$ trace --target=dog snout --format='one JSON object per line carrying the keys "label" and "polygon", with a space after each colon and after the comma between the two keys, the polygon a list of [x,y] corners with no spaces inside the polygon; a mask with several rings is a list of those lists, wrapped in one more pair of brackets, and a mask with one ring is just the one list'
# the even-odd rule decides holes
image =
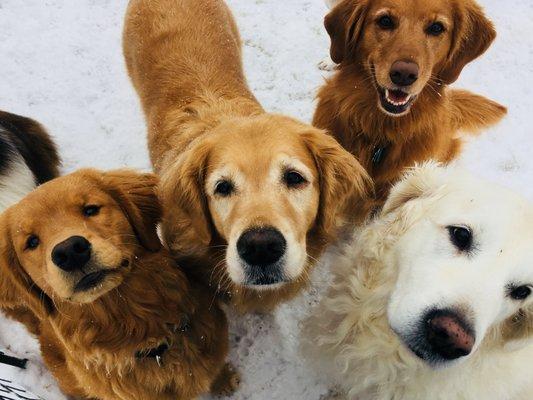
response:
{"label": "dog snout", "polygon": [[240,257],[250,266],[268,266],[274,264],[280,260],[285,253],[287,244],[283,235],[276,228],[254,228],[243,233],[240,237],[237,243],[237,250]]}
{"label": "dog snout", "polygon": [[83,237],[79,236],[73,236],[55,246],[52,252],[52,260],[56,266],[65,271],[69,272],[79,270],[85,266],[89,261],[91,257],[91,245],[89,241]]}
{"label": "dog snout", "polygon": [[446,360],[454,360],[469,355],[472,351],[475,341],[475,337],[472,331],[459,315],[453,312],[447,311],[434,311],[427,317],[427,329],[426,333],[428,342],[434,352]]}
{"label": "dog snout", "polygon": [[416,63],[409,61],[396,61],[392,66],[390,72],[390,78],[393,83],[399,86],[403,87],[410,86],[418,80],[419,74],[419,67]]}

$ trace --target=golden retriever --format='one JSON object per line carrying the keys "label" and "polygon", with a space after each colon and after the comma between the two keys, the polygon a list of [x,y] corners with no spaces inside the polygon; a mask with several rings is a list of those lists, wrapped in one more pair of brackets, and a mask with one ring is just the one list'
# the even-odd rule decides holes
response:
{"label": "golden retriever", "polygon": [[466,91],[448,89],[448,85],[457,80],[464,66],[486,51],[496,36],[493,25],[485,16],[481,8],[472,0],[343,0],[334,2],[335,6],[325,19],[325,26],[331,38],[331,57],[339,65],[337,73],[319,90],[317,107],[314,118],[314,126],[328,130],[348,150],[358,158],[374,180],[378,205],[383,202],[391,186],[401,175],[406,167],[431,159],[447,163],[459,155],[465,131],[475,133],[498,122],[506,113],[506,109],[497,103]]}
{"label": "golden retriever", "polygon": [[238,385],[238,376],[225,361],[228,349],[228,335],[225,315],[203,286],[189,281],[161,247],[156,228],[160,215],[160,206],[155,192],[156,178],[150,174],[139,174],[125,170],[103,173],[93,170],[83,170],[42,185],[0,216],[0,271],[2,275],[0,305],[21,304],[31,309],[40,320],[39,339],[44,360],[66,394],[85,399],[118,400],[160,400],[193,399],[205,392],[228,393]]}
{"label": "golden retriever", "polygon": [[269,311],[279,303],[292,297],[305,285],[309,269],[334,234],[337,218],[358,204],[370,185],[368,176],[359,163],[332,138],[322,131],[287,117],[266,113],[249,90],[243,73],[239,33],[230,11],[222,0],[131,0],[127,13],[124,34],[124,52],[130,76],[139,95],[147,119],[149,148],[152,162],[161,179],[160,193],[164,211],[162,230],[166,242],[175,255],[188,258],[186,264],[218,293],[241,311]]}
{"label": "golden retriever", "polygon": [[357,400],[525,400],[533,398],[533,380],[530,365],[533,358],[533,247],[533,207],[527,200],[506,189],[471,176],[463,171],[429,164],[411,170],[393,189],[381,212],[368,225],[356,230],[353,239],[328,259],[335,278],[321,304],[313,310],[305,328],[311,346],[303,346],[317,359],[320,370],[338,383],[347,398]]}

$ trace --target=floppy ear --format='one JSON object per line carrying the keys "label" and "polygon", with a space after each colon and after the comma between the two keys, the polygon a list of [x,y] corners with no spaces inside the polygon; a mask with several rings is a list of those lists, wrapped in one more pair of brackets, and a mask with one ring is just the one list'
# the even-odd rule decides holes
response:
{"label": "floppy ear", "polygon": [[401,180],[393,186],[383,207],[381,213],[384,215],[395,211],[409,202],[418,199],[430,196],[442,185],[442,177],[445,169],[441,167],[436,162],[429,162],[409,169]]}
{"label": "floppy ear", "polygon": [[146,249],[153,252],[159,251],[161,247],[161,242],[157,234],[157,226],[161,218],[161,207],[157,195],[156,189],[158,181],[155,175],[148,173],[140,173],[129,170],[117,170],[108,172],[102,173],[101,178],[101,182],[104,188],[114,199],[120,206],[130,223],[140,244]]}
{"label": "floppy ear", "polygon": [[357,45],[362,35],[364,22],[366,11],[366,0],[344,0],[333,4],[338,3],[325,18],[324,23],[326,29],[331,39],[331,43],[330,54],[332,59],[335,63],[339,64],[351,54],[353,57]]}
{"label": "floppy ear", "polygon": [[163,204],[163,232],[166,243],[171,250],[181,254],[204,253],[212,239],[211,230],[210,214],[204,188],[205,175],[208,164],[210,145],[207,139],[202,139],[198,142],[193,144],[162,176],[159,194]]}
{"label": "floppy ear", "polygon": [[324,235],[331,237],[334,233],[337,218],[342,216],[353,217],[349,213],[353,214],[363,200],[367,198],[373,187],[371,179],[361,164],[332,137],[319,130],[307,131],[301,135],[306,145],[312,154],[319,173],[320,197],[319,210],[317,220],[317,225]]}
{"label": "floppy ear", "polygon": [[8,228],[7,219],[8,210],[6,212],[0,220],[0,307],[11,309],[23,306],[27,307],[33,311],[39,318],[44,318],[50,315],[55,311],[51,300],[45,293],[40,290],[23,268],[19,261],[13,245],[12,238]]}
{"label": "floppy ear", "polygon": [[448,55],[448,58],[443,68],[438,74],[439,78],[445,83],[450,84],[457,80],[463,68],[469,63],[483,54],[490,46],[496,36],[496,32],[493,23],[488,20],[480,6],[474,2],[469,0],[462,8],[455,11],[454,22],[454,27],[452,39],[452,46]]}

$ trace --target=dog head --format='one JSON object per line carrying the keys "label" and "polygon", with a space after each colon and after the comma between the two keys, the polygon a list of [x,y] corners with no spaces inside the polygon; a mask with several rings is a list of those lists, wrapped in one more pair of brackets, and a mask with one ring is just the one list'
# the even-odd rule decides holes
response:
{"label": "dog head", "polygon": [[325,26],[331,38],[331,58],[338,63],[358,65],[373,84],[377,92],[379,109],[391,116],[401,116],[407,114],[423,91],[439,91],[438,86],[444,83],[448,84],[456,81],[465,65],[478,57],[486,51],[496,36],[493,25],[485,16],[481,8],[472,0],[343,0],[336,5],[325,20]]}
{"label": "dog head", "polygon": [[285,117],[262,115],[254,118],[233,119],[225,122],[195,142],[162,178],[161,195],[164,206],[163,232],[169,247],[178,254],[204,253],[217,246],[226,250],[219,265],[233,283],[256,289],[263,288],[273,289],[302,277],[307,266],[310,236],[325,243],[334,230],[336,217],[343,212],[348,203],[356,203],[368,188],[370,179],[358,162],[331,137],[320,131]]}
{"label": "dog head", "polygon": [[468,358],[481,346],[493,343],[496,336],[502,337],[506,342],[525,339],[532,334],[531,311],[533,307],[533,268],[531,261],[533,254],[533,208],[523,199],[507,190],[456,171],[429,166],[416,170],[394,188],[383,210],[383,216],[394,215],[394,223],[403,228],[391,251],[389,262],[397,271],[397,279],[388,306],[388,319],[393,330],[417,356],[433,366],[450,365]]}
{"label": "dog head", "polygon": [[4,295],[25,297],[24,302],[40,315],[49,313],[52,308],[51,304],[60,301],[83,303],[91,302],[118,286],[129,272],[134,259],[142,251],[159,251],[160,242],[156,232],[156,225],[161,213],[155,192],[156,178],[149,174],[138,174],[126,170],[103,173],[93,170],[82,170],[67,176],[58,178],[43,185],[5,212],[0,219],[0,228],[2,232],[0,248],[0,266],[3,276],[2,283],[10,288]]}

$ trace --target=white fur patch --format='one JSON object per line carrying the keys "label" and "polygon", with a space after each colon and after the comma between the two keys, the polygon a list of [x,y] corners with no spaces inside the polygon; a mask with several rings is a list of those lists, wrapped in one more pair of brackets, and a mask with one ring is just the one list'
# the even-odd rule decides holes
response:
{"label": "white fur patch", "polygon": [[33,174],[20,155],[17,155],[15,159],[12,162],[5,174],[0,175],[0,213],[23,198],[37,186]]}

